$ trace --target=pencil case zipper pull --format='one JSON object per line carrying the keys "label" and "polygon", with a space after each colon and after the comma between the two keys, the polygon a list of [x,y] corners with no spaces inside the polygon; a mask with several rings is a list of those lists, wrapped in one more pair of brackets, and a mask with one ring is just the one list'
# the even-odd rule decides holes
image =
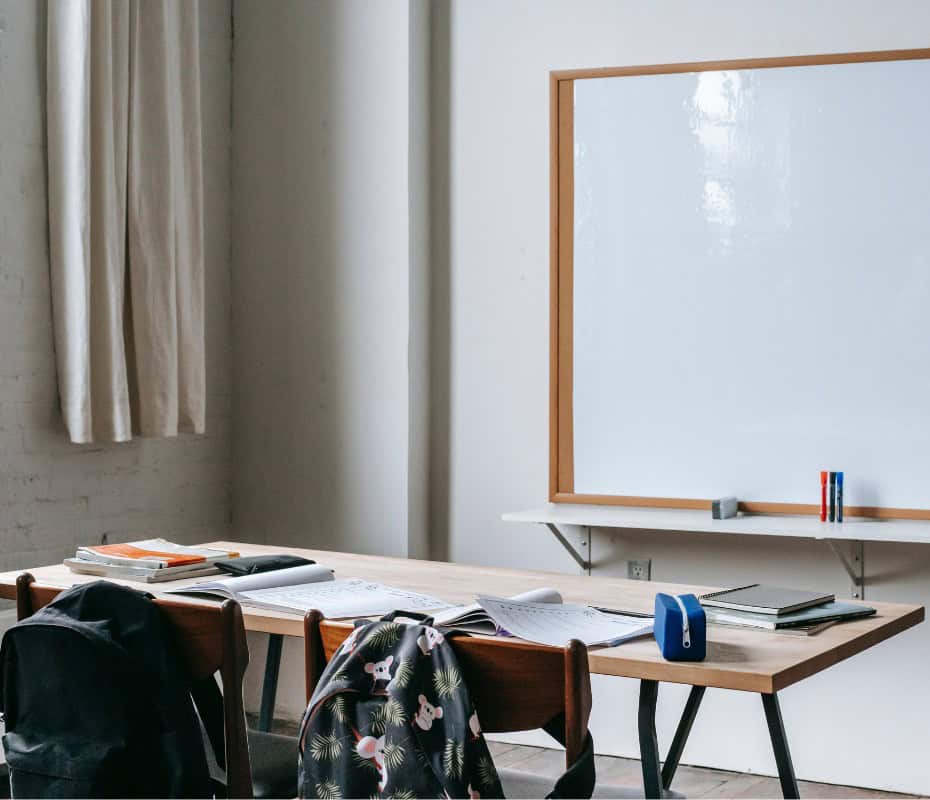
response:
{"label": "pencil case zipper pull", "polygon": [[682,617],[682,646],[686,649],[690,648],[691,645],[690,632],[688,613],[681,597],[677,596],[673,596],[681,611]]}

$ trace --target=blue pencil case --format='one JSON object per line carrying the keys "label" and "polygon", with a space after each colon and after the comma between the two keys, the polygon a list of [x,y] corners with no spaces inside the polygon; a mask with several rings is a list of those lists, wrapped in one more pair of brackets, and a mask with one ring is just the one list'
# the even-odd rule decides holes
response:
{"label": "blue pencil case", "polygon": [[678,596],[658,593],[655,598],[654,634],[661,653],[666,660],[675,661],[703,661],[706,654],[706,619],[704,611],[695,595],[687,594]]}

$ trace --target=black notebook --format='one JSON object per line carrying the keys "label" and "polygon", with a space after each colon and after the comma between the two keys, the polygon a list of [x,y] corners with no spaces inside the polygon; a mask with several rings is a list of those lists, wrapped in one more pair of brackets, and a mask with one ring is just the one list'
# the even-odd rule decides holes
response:
{"label": "black notebook", "polygon": [[772,615],[781,615],[833,601],[836,595],[830,593],[821,593],[802,590],[788,589],[757,584],[705,594],[700,599],[701,604],[705,606]]}

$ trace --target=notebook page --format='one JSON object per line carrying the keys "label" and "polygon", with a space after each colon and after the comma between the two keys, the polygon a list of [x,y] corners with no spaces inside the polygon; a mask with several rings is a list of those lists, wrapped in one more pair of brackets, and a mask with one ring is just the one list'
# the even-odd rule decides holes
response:
{"label": "notebook page", "polygon": [[234,576],[223,579],[193,584],[178,588],[168,590],[168,593],[211,593],[239,600],[243,592],[267,588],[334,580],[332,572],[328,567],[318,564],[310,564],[240,576]]}
{"label": "notebook page", "polygon": [[[452,607],[447,610],[434,614],[434,623],[438,626],[457,626],[490,621],[487,613],[478,602],[470,605]],[[538,588],[513,596],[511,600],[528,602],[545,603],[562,603],[562,597],[556,590],[549,588]]]}
{"label": "notebook page", "polygon": [[523,602],[501,598],[479,596],[478,602],[498,625],[512,635],[526,640],[563,648],[570,639],[578,639],[587,645],[606,644],[618,644],[624,641],[651,633],[653,628],[652,621],[612,614],[605,614],[589,607],[579,605]]}
{"label": "notebook page", "polygon": [[347,579],[327,582],[260,589],[238,593],[243,602],[260,607],[304,612],[315,608],[328,618],[346,618],[382,615],[397,610],[421,612],[439,608],[447,608],[449,604],[435,597],[358,579]]}

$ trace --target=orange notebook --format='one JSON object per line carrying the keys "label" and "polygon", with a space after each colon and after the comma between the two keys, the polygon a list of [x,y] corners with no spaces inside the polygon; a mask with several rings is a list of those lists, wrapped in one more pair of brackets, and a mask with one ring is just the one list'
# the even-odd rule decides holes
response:
{"label": "orange notebook", "polygon": [[211,563],[218,560],[239,557],[239,552],[202,547],[180,545],[161,539],[150,539],[128,543],[79,547],[76,554],[77,558],[98,563],[116,565],[125,565],[158,569]]}

